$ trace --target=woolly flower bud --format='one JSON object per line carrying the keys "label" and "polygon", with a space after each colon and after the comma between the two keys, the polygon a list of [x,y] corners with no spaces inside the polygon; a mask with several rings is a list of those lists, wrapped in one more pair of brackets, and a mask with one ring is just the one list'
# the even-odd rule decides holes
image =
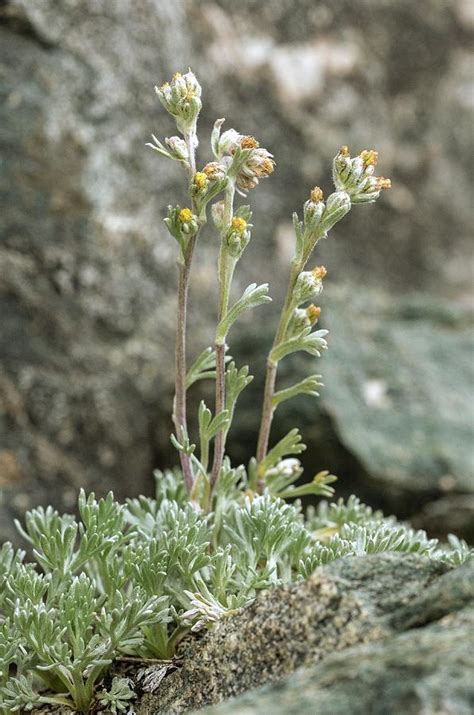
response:
{"label": "woolly flower bud", "polygon": [[226,243],[229,253],[233,256],[239,258],[246,247],[250,239],[250,235],[249,224],[242,218],[235,215],[232,219],[231,224],[226,239]]}
{"label": "woolly flower bud", "polygon": [[256,148],[251,150],[248,157],[241,166],[236,178],[236,184],[239,189],[244,192],[256,187],[259,183],[259,179],[268,177],[274,171],[275,163],[273,159],[273,155],[263,148]]}
{"label": "woolly flower bud", "polygon": [[193,216],[191,209],[187,208],[182,208],[184,209],[181,209],[178,215],[179,220],[183,223],[187,223],[191,221]]}
{"label": "woolly flower bud", "polygon": [[299,274],[295,286],[293,296],[296,305],[299,305],[315,296],[320,294],[323,288],[322,281],[327,272],[323,265],[310,271],[304,271]]}
{"label": "woolly flower bud", "polygon": [[280,476],[285,477],[293,477],[299,476],[302,470],[300,461],[295,458],[286,458],[280,460],[274,467],[268,470],[265,475],[265,478],[278,477]]}
{"label": "woolly flower bud", "polygon": [[191,209],[187,208],[184,208],[179,211],[177,218],[181,229],[183,233],[188,234],[194,233],[197,229],[198,225],[197,217],[193,213]]}
{"label": "woolly flower bud", "polygon": [[186,207],[182,208],[179,206],[168,206],[168,215],[164,220],[167,227],[172,236],[176,239],[183,249],[184,244],[183,241],[185,241],[196,233],[199,225],[197,216],[193,213],[191,209]]}
{"label": "woolly flower bud", "polygon": [[321,221],[321,229],[325,234],[350,211],[351,205],[351,198],[345,191],[338,191],[331,194],[328,198]]}
{"label": "woolly flower bud", "polygon": [[243,233],[247,226],[247,222],[242,218],[241,218],[237,216],[232,219],[231,226],[231,228],[241,234]]}
{"label": "woolly flower bud", "polygon": [[311,323],[306,309],[299,308],[295,308],[290,319],[287,331],[287,337],[299,336],[304,331],[311,327]]}
{"label": "woolly flower bud", "polygon": [[321,314],[321,308],[311,303],[305,310],[306,314],[311,326],[314,326],[318,321]]}
{"label": "woolly flower bud", "polygon": [[234,154],[236,150],[240,147],[240,142],[245,138],[240,134],[236,130],[232,128],[225,131],[220,137],[218,143],[218,151],[219,155],[230,155]]}
{"label": "woolly flower bud", "polygon": [[312,273],[317,280],[322,280],[326,277],[327,273],[327,269],[323,266],[316,266],[312,271]]}
{"label": "woolly flower bud", "polygon": [[202,172],[211,180],[219,180],[224,178],[226,174],[226,167],[221,164],[217,162],[210,162],[204,166]]}
{"label": "woolly flower bud", "polygon": [[347,192],[350,196],[352,203],[367,203],[375,201],[378,197],[382,189],[390,188],[391,184],[390,180],[374,176],[374,172],[379,153],[374,150],[363,150],[356,158],[351,158],[347,145],[343,146],[333,161],[333,176],[336,189]]}
{"label": "woolly flower bud", "polygon": [[188,149],[184,140],[177,136],[174,136],[169,138],[165,138],[165,142],[170,152],[173,157],[179,160],[187,160],[189,155],[188,153]]}
{"label": "woolly flower bud", "polygon": [[183,134],[188,132],[194,127],[202,105],[200,98],[201,94],[201,88],[193,72],[190,71],[183,75],[176,73],[173,77],[170,83],[167,82],[160,87],[155,87],[155,90],[166,110],[176,118],[177,127]]}
{"label": "woolly flower bud", "polygon": [[206,189],[209,182],[207,175],[203,172],[196,172],[193,178],[193,184],[195,188],[199,191]]}
{"label": "woolly flower bud", "polygon": [[325,205],[323,199],[323,192],[317,185],[311,191],[309,200],[304,203],[304,223],[306,229],[313,233],[318,227],[325,208]]}

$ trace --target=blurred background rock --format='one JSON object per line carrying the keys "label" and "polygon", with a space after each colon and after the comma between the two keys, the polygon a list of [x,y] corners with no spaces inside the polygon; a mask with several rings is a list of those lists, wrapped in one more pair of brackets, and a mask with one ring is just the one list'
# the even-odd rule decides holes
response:
{"label": "blurred background rock", "polygon": [[[52,502],[58,509],[72,509],[80,485],[101,493],[112,487],[119,497],[152,491],[152,470],[177,461],[169,444],[175,292],[175,246],[161,223],[167,203],[184,199],[181,170],[144,147],[152,131],[161,137],[175,133],[152,88],[190,65],[203,84],[204,108],[200,122],[202,165],[211,157],[207,140],[214,118],[227,116],[226,125],[254,135],[276,156],[277,172],[249,195],[255,211],[253,239],[237,272],[236,293],[251,281],[270,281],[274,304],[261,309],[232,333],[231,351],[240,363],[249,352],[255,380],[242,399],[230,450],[235,459],[246,461],[254,448],[264,363],[292,252],[291,212],[300,208],[314,183],[330,191],[330,161],[342,143],[356,152],[373,146],[380,151],[380,170],[394,185],[374,207],[356,207],[320,249],[315,261],[328,267],[322,325],[331,329],[330,350],[316,366],[302,357],[282,369],[282,383],[300,372],[322,371],[326,387],[318,404],[307,398],[292,403],[275,419],[274,438],[297,422],[309,446],[304,461],[310,473],[325,467],[339,475],[338,495],[354,492],[373,505],[409,518],[438,537],[450,530],[474,539],[472,293],[472,254],[469,241],[473,88],[469,38],[474,26],[474,6],[470,0],[324,0],[223,0],[217,1],[153,0],[4,0],[0,4],[1,165],[0,504],[1,538],[12,537],[12,517],[35,505]],[[216,239],[209,230],[202,238],[192,281],[190,354],[211,343],[214,316]],[[210,384],[192,398],[210,395]]]}

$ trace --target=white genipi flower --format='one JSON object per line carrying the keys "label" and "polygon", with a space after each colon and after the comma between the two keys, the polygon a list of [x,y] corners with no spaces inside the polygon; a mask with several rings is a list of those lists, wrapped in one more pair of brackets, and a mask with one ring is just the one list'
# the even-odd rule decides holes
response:
{"label": "white genipi flower", "polygon": [[302,303],[321,293],[323,289],[323,280],[327,273],[325,266],[319,266],[310,271],[304,271],[300,273],[296,281],[293,293],[293,300],[295,305],[298,306]]}
{"label": "white genipi flower", "polygon": [[379,196],[382,190],[392,187],[390,179],[375,176],[374,173],[378,158],[378,152],[371,150],[363,150],[357,157],[351,158],[348,147],[343,145],[333,161],[333,179],[337,190],[346,192],[350,197],[352,203],[367,203],[374,202]]}
{"label": "white genipi flower", "polygon": [[178,129],[184,134],[187,133],[195,127],[196,121],[202,106],[201,97],[201,87],[193,72],[190,69],[186,74],[176,73],[170,82],[166,82],[160,87],[155,86],[155,90],[160,100],[165,108],[171,115],[175,117]]}
{"label": "white genipi flower", "polygon": [[260,179],[267,177],[274,171],[275,163],[272,154],[266,149],[260,146],[256,138],[250,135],[243,135],[232,128],[220,134],[220,129],[224,120],[220,118],[215,124],[213,134],[212,145],[215,156],[226,165],[230,174],[234,173],[236,186],[240,193],[244,194],[258,185]]}
{"label": "white genipi flower", "polygon": [[280,460],[274,467],[270,469],[266,472],[265,477],[268,478],[280,476],[285,477],[291,477],[298,475],[302,472],[301,463],[298,459],[294,458],[286,458]]}

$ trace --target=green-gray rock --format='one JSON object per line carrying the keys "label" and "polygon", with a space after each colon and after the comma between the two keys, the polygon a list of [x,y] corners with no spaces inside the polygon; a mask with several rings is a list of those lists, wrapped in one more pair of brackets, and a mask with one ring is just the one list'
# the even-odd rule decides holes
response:
{"label": "green-gray rock", "polygon": [[429,715],[470,715],[474,709],[474,686],[472,676],[474,665],[474,609],[470,608],[459,612],[423,629],[401,634],[385,642],[352,648],[341,654],[331,656],[321,665],[308,669],[301,669],[277,685],[267,687],[214,708],[200,710],[201,715],[370,715]]}
{"label": "green-gray rock", "polygon": [[[289,587],[272,590],[260,595],[254,604],[236,616],[220,623],[200,640],[190,641],[181,654],[182,666],[144,693],[136,708],[137,715],[175,714],[197,709],[245,693],[244,699],[225,703],[214,712],[255,713],[313,712],[330,715],[346,711],[348,715],[366,712],[399,714],[406,700],[408,713],[419,712],[411,708],[417,697],[433,703],[445,694],[463,705],[469,704],[473,691],[469,683],[474,629],[470,610],[474,604],[474,565],[469,563],[453,570],[424,558],[408,555],[385,554],[341,560],[318,569],[308,581]],[[443,678],[451,672],[456,678],[445,689]],[[253,690],[263,684],[279,683],[263,691]],[[148,682],[152,682],[154,669],[150,668],[146,674]],[[386,706],[383,710],[384,687],[388,686]],[[462,715],[463,710],[447,709],[449,713]],[[416,692],[415,683],[421,677],[421,690]],[[311,711],[320,701],[321,709]]]}

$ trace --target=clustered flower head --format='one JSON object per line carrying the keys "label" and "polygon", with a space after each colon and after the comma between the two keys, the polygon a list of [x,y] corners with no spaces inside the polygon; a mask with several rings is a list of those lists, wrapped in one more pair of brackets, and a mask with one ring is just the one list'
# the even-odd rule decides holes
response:
{"label": "clustered flower head", "polygon": [[260,146],[256,138],[250,135],[243,135],[231,128],[220,135],[220,130],[223,120],[217,120],[215,127],[215,134],[213,146],[216,157],[221,160],[230,170],[234,170],[237,189],[244,193],[257,186],[260,179],[267,177],[274,171],[275,165],[272,154]]}
{"label": "clustered flower head", "polygon": [[293,298],[294,302],[297,306],[315,296],[319,295],[323,289],[323,280],[327,273],[325,266],[318,266],[310,271],[304,271],[300,273],[297,279],[293,293]]}
{"label": "clustered flower head", "polygon": [[352,203],[367,203],[375,201],[380,195],[381,190],[390,188],[391,181],[383,177],[376,177],[374,173],[378,158],[378,153],[374,150],[363,150],[357,157],[351,158],[348,147],[343,145],[336,156],[333,163],[333,178],[337,190],[346,192],[350,197]]}
{"label": "clustered flower head", "polygon": [[176,73],[170,82],[166,82],[160,87],[155,87],[156,92],[166,110],[176,118],[178,128],[183,134],[189,132],[195,125],[198,116],[202,106],[201,97],[201,87],[193,72],[190,69],[186,74]]}
{"label": "clustered flower head", "polygon": [[303,210],[304,212],[304,220],[305,228],[310,231],[316,230],[323,215],[325,208],[324,198],[322,189],[318,186],[316,186],[311,190],[309,199],[305,202]]}
{"label": "clustered flower head", "polygon": [[250,237],[250,231],[251,225],[243,218],[235,215],[232,219],[231,224],[226,239],[226,244],[230,254],[235,257],[239,257],[248,244]]}
{"label": "clustered flower head", "polygon": [[167,146],[172,157],[176,159],[182,161],[187,161],[189,156],[187,147],[185,141],[181,138],[177,136],[173,136],[169,138],[165,138],[165,143]]}
{"label": "clustered flower head", "polygon": [[287,334],[293,336],[297,336],[311,328],[317,324],[321,313],[321,308],[312,303],[305,308],[294,308],[288,328]]}

